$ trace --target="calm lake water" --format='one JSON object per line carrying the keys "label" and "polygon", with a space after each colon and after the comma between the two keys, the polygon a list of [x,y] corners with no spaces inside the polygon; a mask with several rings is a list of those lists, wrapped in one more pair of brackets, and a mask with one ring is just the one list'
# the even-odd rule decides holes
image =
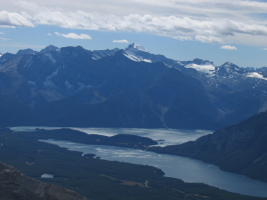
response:
{"label": "calm lake water", "polygon": [[[146,137],[148,137],[156,141],[158,141],[160,147],[161,146],[172,145],[176,144],[180,144],[188,141],[192,141],[204,135],[213,133],[209,130],[188,130],[166,129],[150,129],[128,128],[87,128],[67,127],[69,128],[90,134],[94,134],[108,136],[113,136],[119,134],[128,134],[141,136]],[[30,127],[24,126],[22,127],[12,127],[9,129],[16,131],[33,131],[37,128],[48,130],[52,130],[61,128],[63,127]]]}
{"label": "calm lake water", "polygon": [[[130,149],[118,147],[79,144],[67,141],[45,140],[41,140],[41,141],[57,145],[61,147],[66,148],[72,151],[77,151],[82,152],[85,154],[92,153],[100,157],[105,160],[118,161],[153,166],[163,170],[166,176],[182,179],[187,182],[203,183],[236,193],[254,196],[267,197],[267,183],[251,179],[245,176],[222,171],[217,166],[189,158],[156,153],[139,150]],[[153,139],[161,141],[163,146],[170,144],[178,144],[186,141],[193,140],[203,135],[210,133],[210,131],[198,130],[175,130],[153,129],[114,129],[74,128],[77,130],[83,131],[89,134],[98,134],[110,136],[120,133],[125,133],[139,135],[149,137]],[[24,130],[33,131],[35,127],[16,127],[12,130]],[[53,128],[44,127],[47,129],[55,129]]]}
{"label": "calm lake water", "polygon": [[171,177],[182,179],[186,182],[197,183],[203,183],[223,189],[229,191],[233,192],[247,195],[263,197],[267,197],[267,183],[261,182],[241,175],[225,172],[221,170],[216,166],[200,161],[184,157],[161,154],[139,150],[130,149],[117,147],[94,145],[88,145],[70,142],[69,141],[41,140],[42,141],[48,143],[57,145],[61,147],[66,148],[72,151],[77,151],[82,152],[85,154],[92,153],[100,157],[105,160],[118,161],[153,166],[163,170],[166,176]]}

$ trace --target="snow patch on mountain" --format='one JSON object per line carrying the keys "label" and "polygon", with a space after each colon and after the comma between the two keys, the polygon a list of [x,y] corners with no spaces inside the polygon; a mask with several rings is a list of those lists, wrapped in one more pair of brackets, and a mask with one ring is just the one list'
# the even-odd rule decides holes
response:
{"label": "snow patch on mountain", "polygon": [[148,52],[148,50],[142,46],[138,44],[134,44],[134,48],[140,51],[147,52]]}
{"label": "snow patch on mountain", "polygon": [[45,99],[49,102],[51,102],[59,100],[65,97],[57,91],[53,89],[44,89],[46,90],[41,90],[40,92]]}
{"label": "snow patch on mountain", "polygon": [[240,68],[232,63],[228,62],[227,62],[220,67],[223,67],[226,71],[228,73],[230,73],[234,71],[239,71],[240,69]]}
{"label": "snow patch on mountain", "polygon": [[[165,63],[162,63],[169,68],[174,68],[172,66]],[[178,69],[176,69],[180,71],[182,70]]]}
{"label": "snow patch on mountain", "polygon": [[185,65],[186,68],[192,68],[200,72],[207,74],[212,74],[215,70],[215,66],[210,64],[206,65],[200,65],[192,63],[190,64]]}
{"label": "snow patch on mountain", "polygon": [[102,52],[100,53],[95,53],[92,55],[92,59],[97,60],[101,59],[105,57],[114,55],[114,52]]}
{"label": "snow patch on mountain", "polygon": [[93,60],[97,60],[101,59],[101,56],[94,54],[92,57]]}
{"label": "snow patch on mountain", "polygon": [[50,59],[53,64],[57,63],[56,62],[56,60],[51,53],[46,53],[45,55]]}
{"label": "snow patch on mountain", "polygon": [[136,62],[140,62],[140,59],[137,57],[131,54],[124,53],[123,55],[131,60]]}
{"label": "snow patch on mountain", "polygon": [[58,69],[48,76],[47,76],[45,80],[50,80],[58,74],[59,68]]}
{"label": "snow patch on mountain", "polygon": [[59,70],[58,68],[57,70],[53,72],[53,73],[46,77],[44,83],[43,81],[43,86],[46,88],[56,88],[56,85],[50,80],[57,75]]}
{"label": "snow patch on mountain", "polygon": [[146,48],[139,44],[134,43],[130,45],[124,50],[128,51],[126,50],[130,51],[129,50],[135,51],[139,51],[148,52],[148,50]]}
{"label": "snow patch on mountain", "polygon": [[123,55],[129,59],[136,62],[141,62],[141,61],[149,63],[152,63],[152,60],[146,59],[141,58],[143,57],[138,57],[132,54],[124,53]]}
{"label": "snow patch on mountain", "polygon": [[43,82],[43,84],[44,88],[48,89],[52,89],[57,88],[55,84],[50,80],[47,80]]}
{"label": "snow patch on mountain", "polygon": [[36,86],[37,85],[36,82],[32,81],[28,81],[28,85],[29,84],[33,86]]}
{"label": "snow patch on mountain", "polygon": [[67,89],[71,90],[69,89],[74,89],[74,87],[70,82],[66,80],[65,83],[66,90]]}
{"label": "snow patch on mountain", "polygon": [[152,61],[148,59],[143,59],[143,61],[148,63],[152,63]]}
{"label": "snow patch on mountain", "polygon": [[78,82],[79,88],[78,89],[80,90],[89,89],[93,87],[92,85],[86,85],[80,82]]}
{"label": "snow patch on mountain", "polygon": [[260,79],[267,80],[267,78],[263,77],[263,75],[256,72],[250,72],[252,73],[248,73],[247,76],[247,77],[251,78],[255,78]]}

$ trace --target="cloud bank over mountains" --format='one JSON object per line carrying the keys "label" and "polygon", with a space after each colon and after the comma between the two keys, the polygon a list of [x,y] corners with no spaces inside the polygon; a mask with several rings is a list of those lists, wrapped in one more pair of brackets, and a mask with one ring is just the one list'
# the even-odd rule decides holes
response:
{"label": "cloud bank over mountains", "polygon": [[[200,41],[204,43],[212,43],[229,44],[233,43],[255,45],[260,45],[267,44],[267,23],[263,15],[267,9],[267,3],[258,1],[246,1],[238,0],[234,1],[226,0],[160,0],[151,0],[147,1],[135,0],[127,0],[123,2],[116,0],[100,0],[96,1],[92,0],[84,1],[85,0],[67,1],[60,0],[54,1],[49,0],[45,1],[38,0],[34,1],[8,1],[0,0],[4,10],[0,11],[0,27],[34,27],[40,25],[58,26],[63,28],[83,30],[91,30],[117,32],[138,32],[169,37],[181,40],[193,40]],[[85,36],[77,35],[62,36],[77,39],[81,39]]]}

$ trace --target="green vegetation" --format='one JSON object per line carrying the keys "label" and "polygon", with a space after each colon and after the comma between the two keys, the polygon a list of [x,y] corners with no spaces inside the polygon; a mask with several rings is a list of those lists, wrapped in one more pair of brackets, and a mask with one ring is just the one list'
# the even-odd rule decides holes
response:
{"label": "green vegetation", "polygon": [[[66,150],[55,145],[39,142],[36,137],[31,137],[33,133],[14,132],[7,129],[0,129],[0,161],[9,164],[13,166],[22,172],[32,177],[48,182],[57,184],[73,190],[93,200],[148,200],[174,200],[187,199],[191,200],[195,199],[202,200],[258,200],[263,198],[250,197],[231,193],[212,187],[202,184],[189,184],[177,179],[164,177],[162,171],[153,167],[117,162],[112,162],[94,158],[90,156],[81,156],[81,153]],[[41,175],[45,173],[54,174],[54,179],[40,179]],[[70,133],[68,138],[74,140],[75,136]]]}

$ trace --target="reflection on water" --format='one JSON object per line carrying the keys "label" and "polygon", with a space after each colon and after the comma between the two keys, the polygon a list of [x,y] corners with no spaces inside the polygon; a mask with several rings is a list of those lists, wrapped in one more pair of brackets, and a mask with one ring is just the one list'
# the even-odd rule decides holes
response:
{"label": "reflection on water", "polygon": [[[113,136],[119,134],[128,134],[146,137],[148,137],[158,142],[160,146],[172,145],[176,144],[180,144],[188,141],[192,141],[204,135],[212,133],[212,131],[206,130],[188,130],[166,129],[150,129],[128,128],[83,128],[69,127],[69,128],[90,134],[94,134],[108,136]],[[36,128],[44,129],[49,130],[58,129],[62,127],[12,127],[9,129],[16,131],[35,131]]]}
{"label": "reflection on water", "polygon": [[[223,189],[233,192],[248,195],[264,197],[267,197],[267,183],[262,182],[242,176],[243,175],[234,174],[222,171],[216,166],[192,159],[184,157],[161,154],[139,150],[129,149],[117,147],[103,146],[79,144],[67,141],[41,140],[62,147],[68,148],[70,150],[82,152],[85,154],[90,153],[102,158],[102,159],[126,162],[145,165],[150,165],[162,169],[166,176],[182,179],[187,182],[203,183]],[[212,131],[202,130],[177,130],[155,129],[120,128],[72,128],[72,129],[84,132],[88,134],[95,134],[109,136],[113,136],[117,134],[131,134],[141,136],[148,137],[157,141],[163,146],[175,144],[179,144],[197,139],[201,136],[212,133]],[[17,131],[35,131],[35,128],[42,128],[48,130],[57,129],[62,127],[13,127],[10,129]]]}
{"label": "reflection on water", "polygon": [[46,178],[51,179],[49,178],[54,178],[54,175],[50,174],[45,174],[47,173],[43,174],[42,173],[41,178]]}
{"label": "reflection on water", "polygon": [[181,179],[187,182],[203,183],[223,189],[233,192],[248,195],[264,197],[267,197],[267,183],[248,178],[244,176],[236,174],[226,172],[222,171],[217,167],[213,165],[196,160],[184,157],[161,154],[139,150],[129,149],[125,148],[117,147],[94,145],[89,145],[74,143],[66,141],[45,140],[41,140],[41,141],[53,144],[69,149],[69,150],[82,152],[86,154],[90,153],[102,158],[102,159],[107,160],[126,162],[137,164],[148,165],[156,167],[163,170],[166,176],[177,178]]}

